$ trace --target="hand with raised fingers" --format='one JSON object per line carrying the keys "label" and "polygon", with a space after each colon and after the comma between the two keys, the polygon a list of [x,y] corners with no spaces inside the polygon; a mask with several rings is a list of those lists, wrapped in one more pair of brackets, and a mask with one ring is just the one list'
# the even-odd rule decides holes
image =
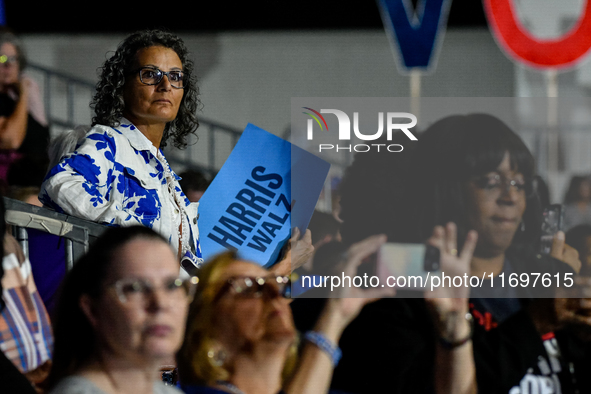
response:
{"label": "hand with raised fingers", "polygon": [[[464,338],[470,329],[466,316],[468,312],[468,302],[470,289],[463,280],[461,286],[455,286],[441,280],[441,285],[433,290],[429,289],[424,293],[433,315],[440,336],[448,339],[453,342],[456,338]],[[437,247],[440,251],[440,262],[441,272],[450,277],[461,277],[470,276],[470,267],[473,253],[476,246],[478,236],[475,231],[470,231],[467,235],[462,250],[458,252],[457,237],[457,229],[455,223],[449,223],[445,227],[439,226],[434,228],[432,237],[427,241],[431,245]]]}
{"label": "hand with raised fingers", "polygon": [[[376,284],[377,287],[361,288],[344,281],[332,293],[330,298],[327,302],[325,311],[330,311],[338,316],[339,325],[344,329],[349,322],[354,319],[365,305],[382,298],[395,296],[396,292],[393,288]],[[373,235],[351,246],[343,255],[339,265],[342,269],[341,272],[335,272],[335,275],[341,277],[350,277],[352,282],[357,273],[358,267],[365,262],[369,256],[377,252],[386,241],[386,235]],[[372,282],[366,280],[367,283]]]}
{"label": "hand with raised fingers", "polygon": [[[572,277],[572,286],[564,286],[556,289],[555,298],[539,298],[532,301],[528,307],[529,312],[533,322],[540,334],[544,334],[549,332],[554,331],[567,327],[580,329],[587,332],[591,332],[591,277]],[[569,279],[564,282],[569,283]]]}
{"label": "hand with raised fingers", "polygon": [[573,279],[574,285],[570,288],[562,288],[557,291],[558,298],[555,299],[555,307],[557,319],[560,326],[571,325],[586,326],[591,327],[591,277],[576,277]]}

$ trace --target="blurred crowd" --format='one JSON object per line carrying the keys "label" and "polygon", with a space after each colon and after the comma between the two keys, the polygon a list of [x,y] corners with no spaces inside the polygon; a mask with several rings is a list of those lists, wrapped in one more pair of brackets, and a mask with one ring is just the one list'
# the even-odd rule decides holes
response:
{"label": "blurred crowd", "polygon": [[[175,175],[160,150],[168,140],[182,147],[184,136],[196,130],[196,87],[181,39],[167,32],[151,31],[132,34],[104,64],[93,103],[97,115],[91,128],[78,129],[49,161],[49,131],[37,85],[22,72],[27,62],[18,38],[9,31],[0,31],[0,178],[2,194],[35,205],[44,206],[110,226],[65,276],[51,304],[38,291],[46,277],[33,277],[31,264],[43,264],[24,251],[5,226],[4,207],[0,207],[3,255],[0,327],[0,392],[14,393],[304,393],[591,393],[591,188],[591,175],[573,177],[562,205],[551,204],[547,183],[535,172],[535,159],[520,137],[500,119],[486,114],[452,115],[433,123],[401,155],[383,151],[357,153],[338,188],[339,209],[333,213],[315,211],[305,232],[294,229],[275,265],[267,269],[230,250],[203,263],[199,243],[197,204],[213,180],[193,169]],[[452,286],[427,289],[375,286],[341,286],[335,293],[326,286],[302,286],[301,277],[379,276],[383,269],[380,257],[386,244],[401,248],[416,244],[437,252],[439,269],[453,275],[482,277],[483,287]],[[535,286],[528,282],[537,273],[557,279],[557,286]],[[498,278],[528,277],[527,285],[501,286]],[[549,208],[557,211],[552,225],[547,224]],[[123,147],[136,161],[120,157]]]}

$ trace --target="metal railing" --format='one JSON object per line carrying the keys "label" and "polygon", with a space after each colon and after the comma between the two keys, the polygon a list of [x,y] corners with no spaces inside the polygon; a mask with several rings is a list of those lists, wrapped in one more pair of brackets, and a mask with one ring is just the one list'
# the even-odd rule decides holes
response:
{"label": "metal railing", "polygon": [[[27,68],[42,75],[43,83],[43,101],[47,118],[50,125],[54,125],[65,128],[74,128],[77,124],[75,117],[75,106],[77,90],[84,89],[90,92],[94,92],[95,86],[93,83],[80,79],[59,71],[53,70],[49,68],[35,64],[28,64]],[[65,119],[56,115],[53,106],[56,94],[52,86],[55,83],[65,87],[65,101],[59,104],[65,104],[66,108],[66,115]],[[89,95],[88,104],[90,101],[91,95]],[[90,123],[90,118],[87,122]]]}
{"label": "metal railing", "polygon": [[72,216],[66,215],[43,207],[39,207],[20,201],[3,197],[6,210],[5,217],[6,223],[12,226],[13,234],[20,244],[27,258],[29,253],[29,238],[27,229],[37,230],[64,238],[65,242],[65,254],[66,270],[71,269],[75,261],[88,251],[89,246],[102,232],[106,230],[107,226]]}
{"label": "metal railing", "polygon": [[[53,135],[65,130],[72,129],[78,125],[91,123],[91,114],[89,104],[95,90],[95,84],[59,71],[35,64],[29,64],[28,69],[33,74],[38,75],[42,82],[43,98],[47,119]],[[220,168],[241,135],[240,130],[201,118],[199,118],[200,126],[197,132],[199,136],[200,143],[196,145],[196,138],[191,139],[186,149],[180,150],[169,146],[165,151],[168,161],[177,168],[198,170],[206,173],[213,177]],[[82,107],[87,112],[80,115]]]}

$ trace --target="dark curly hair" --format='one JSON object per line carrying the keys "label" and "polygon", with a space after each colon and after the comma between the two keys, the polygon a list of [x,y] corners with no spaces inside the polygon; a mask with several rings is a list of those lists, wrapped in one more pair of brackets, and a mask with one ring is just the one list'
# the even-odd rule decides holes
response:
{"label": "dark curly hair", "polygon": [[193,73],[193,63],[188,57],[188,52],[182,40],[178,36],[162,30],[144,30],[132,34],[120,43],[114,55],[105,61],[104,65],[99,69],[100,79],[96,86],[96,92],[90,104],[95,113],[92,122],[93,126],[99,124],[114,127],[118,126],[124,110],[123,91],[127,76],[131,72],[137,52],[141,49],[153,46],[161,46],[172,49],[179,57],[183,66],[185,88],[176,119],[166,124],[160,148],[166,146],[168,139],[172,138],[173,145],[178,148],[187,147],[186,139],[189,134],[195,134],[199,124],[196,114],[199,104],[198,90],[195,77]]}

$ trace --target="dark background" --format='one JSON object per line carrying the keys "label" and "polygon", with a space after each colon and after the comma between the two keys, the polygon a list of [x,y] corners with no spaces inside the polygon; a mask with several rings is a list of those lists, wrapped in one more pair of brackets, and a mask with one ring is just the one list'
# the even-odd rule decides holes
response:
{"label": "dark background", "polygon": [[[17,33],[113,33],[128,32],[146,28],[165,28],[175,32],[208,32],[254,30],[344,29],[383,29],[376,1],[370,0],[318,0],[284,1],[280,0],[250,1],[223,1],[181,0],[143,1],[87,0],[71,1],[47,0],[43,1],[19,0],[4,0],[7,25]],[[453,0],[448,20],[448,26],[461,27],[487,26],[480,0]]]}

